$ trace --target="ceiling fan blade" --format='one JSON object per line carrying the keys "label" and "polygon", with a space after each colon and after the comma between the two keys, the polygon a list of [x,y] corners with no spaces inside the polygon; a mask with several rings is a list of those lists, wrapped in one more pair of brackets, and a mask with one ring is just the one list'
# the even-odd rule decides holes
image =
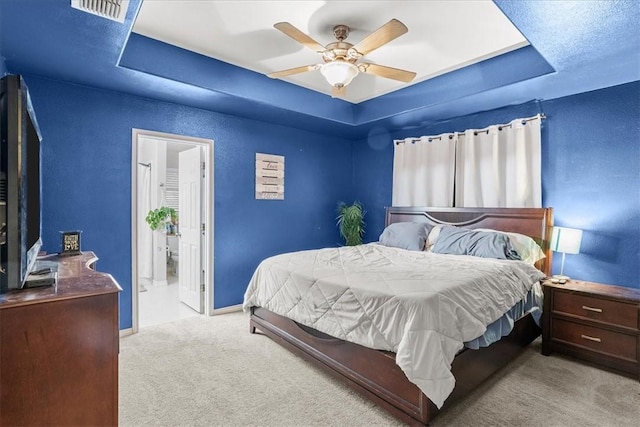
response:
{"label": "ceiling fan blade", "polygon": [[408,32],[408,28],[401,22],[396,19],[393,19],[363,39],[353,47],[356,51],[363,55],[365,55],[398,37]]}
{"label": "ceiling fan blade", "polygon": [[268,77],[273,78],[278,78],[287,76],[301,73],[315,70],[317,67],[317,65],[308,65],[306,66],[298,67],[290,69],[280,71],[267,74]]}
{"label": "ceiling fan blade", "polygon": [[309,36],[298,29],[291,24],[287,22],[274,23],[274,27],[282,32],[300,43],[306,47],[316,52],[320,53],[326,50],[326,48],[314,40]]}
{"label": "ceiling fan blade", "polygon": [[417,73],[385,66],[383,66],[371,63],[360,63],[358,65],[359,71],[383,77],[408,83],[414,79]]}
{"label": "ceiling fan blade", "polygon": [[342,98],[346,96],[346,87],[340,87],[332,86],[332,90],[331,95],[333,98]]}

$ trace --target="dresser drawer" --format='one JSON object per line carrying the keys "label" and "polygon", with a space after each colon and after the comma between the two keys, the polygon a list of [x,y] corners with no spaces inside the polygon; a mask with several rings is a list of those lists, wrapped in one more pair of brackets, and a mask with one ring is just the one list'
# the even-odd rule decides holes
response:
{"label": "dresser drawer", "polygon": [[631,361],[637,362],[637,336],[625,334],[599,328],[556,318],[552,320],[551,332],[553,339],[562,341],[597,351],[618,358],[622,358]]}
{"label": "dresser drawer", "polygon": [[609,300],[596,297],[564,292],[560,291],[555,291],[553,299],[553,311],[570,314],[610,324],[634,329],[638,330],[638,305],[636,304]]}

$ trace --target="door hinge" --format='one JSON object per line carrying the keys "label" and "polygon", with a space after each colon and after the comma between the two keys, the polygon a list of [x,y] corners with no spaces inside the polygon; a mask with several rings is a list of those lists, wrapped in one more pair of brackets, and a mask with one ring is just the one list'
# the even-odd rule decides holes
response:
{"label": "door hinge", "polygon": [[204,292],[205,290],[205,284],[203,284],[205,283],[201,284],[201,292]]}
{"label": "door hinge", "polygon": [[204,234],[205,230],[205,223],[201,223],[201,232],[203,232]]}
{"label": "door hinge", "polygon": [[202,178],[205,178],[205,162],[202,162],[201,165],[202,174]]}

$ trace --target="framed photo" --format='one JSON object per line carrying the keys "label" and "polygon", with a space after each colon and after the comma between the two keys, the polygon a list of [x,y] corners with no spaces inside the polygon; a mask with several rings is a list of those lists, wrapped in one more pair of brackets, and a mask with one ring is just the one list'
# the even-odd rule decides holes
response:
{"label": "framed photo", "polygon": [[60,255],[66,256],[69,255],[76,255],[81,254],[81,235],[82,231],[77,230],[75,231],[64,231],[60,232],[61,236],[61,250]]}

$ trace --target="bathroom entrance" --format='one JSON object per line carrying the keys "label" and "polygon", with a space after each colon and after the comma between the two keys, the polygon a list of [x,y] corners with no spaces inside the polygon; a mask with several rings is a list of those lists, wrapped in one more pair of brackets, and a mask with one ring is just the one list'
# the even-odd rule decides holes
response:
{"label": "bathroom entrance", "polygon": [[176,135],[134,129],[132,145],[132,250],[133,259],[132,280],[132,295],[133,333],[137,332],[139,328],[202,314],[209,315],[213,306],[213,240],[213,176],[212,165],[213,141]]}

